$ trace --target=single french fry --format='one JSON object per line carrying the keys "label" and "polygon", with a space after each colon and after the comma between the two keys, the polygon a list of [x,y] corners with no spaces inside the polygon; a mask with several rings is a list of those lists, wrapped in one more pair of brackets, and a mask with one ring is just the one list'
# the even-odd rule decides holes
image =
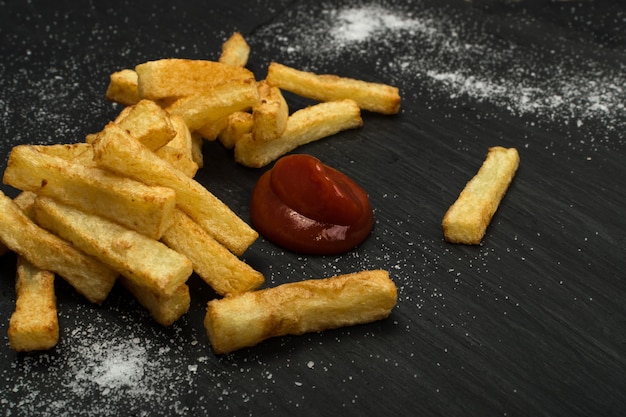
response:
{"label": "single french fry", "polygon": [[125,277],[121,276],[120,281],[123,285],[150,314],[155,321],[164,326],[169,326],[185,314],[187,313],[190,307],[190,294],[188,284],[183,284],[176,288],[171,295],[167,295],[148,289]]}
{"label": "single french fry", "polygon": [[79,250],[66,241],[40,227],[31,220],[27,216],[14,201],[0,191],[0,241],[11,250],[24,258],[39,269],[54,272],[64,279],[91,302],[98,304],[103,302],[115,283],[118,273],[103,263]]}
{"label": "single french fry", "polygon": [[46,229],[68,241],[84,252],[99,259],[121,274],[139,285],[163,295],[170,295],[181,285],[185,283],[193,271],[191,263],[187,258],[157,241],[98,216],[90,214],[48,198],[39,196],[34,204],[34,213],[37,223]]}
{"label": "single french fry", "polygon": [[466,185],[455,202],[448,210],[443,218],[442,225],[445,240],[452,243],[458,243],[474,245],[480,244],[489,224],[508,188],[519,166],[519,156],[516,148],[492,147],[478,172]]}
{"label": "single french fry", "polygon": [[182,116],[191,131],[196,131],[206,126],[225,118],[230,114],[236,111],[244,110],[255,106],[259,100],[258,90],[256,86],[256,81],[252,79],[246,79],[242,80],[236,80],[216,86],[209,90],[204,90],[203,92],[185,96],[177,100],[165,109],[171,114]]}
{"label": "single french fry", "polygon": [[293,282],[266,289],[244,293],[208,302],[204,325],[213,350],[217,354],[228,353],[241,348],[253,346],[271,337],[287,335],[297,335],[370,322],[386,318],[396,304],[397,288],[385,270],[374,270],[336,276],[331,278]]}
{"label": "single french fry", "polygon": [[174,225],[168,229],[161,240],[171,248],[186,256],[191,260],[195,272],[220,295],[229,295],[254,290],[260,287],[264,281],[263,275],[241,260],[213,238],[193,220],[181,210],[177,210],[174,217]]}
{"label": "single french fry", "polygon": [[210,91],[215,87],[234,80],[254,80],[254,74],[247,69],[218,62],[202,60],[193,60],[172,58],[145,62],[136,66],[135,70],[138,76],[138,90],[141,98],[155,100],[183,97]]}
{"label": "single french fry", "polygon": [[286,128],[289,115],[289,109],[286,101],[279,88],[270,85],[267,81],[263,80],[258,83],[259,97],[259,104],[252,109],[253,121],[252,135],[255,141],[262,142],[273,140],[278,138],[282,135]]}
{"label": "single french fry", "polygon": [[174,190],[165,187],[149,186],[141,182],[120,176],[99,168],[86,166],[41,151],[42,146],[19,145],[12,149],[3,179],[4,183],[8,184],[18,189],[32,192],[57,199],[62,202],[110,219],[153,238],[158,239],[166,228],[171,224],[173,211],[176,205],[176,194]]}
{"label": "single french fry", "polygon": [[164,146],[154,152],[162,159],[166,160],[174,167],[178,169],[190,177],[193,178],[199,168],[197,163],[193,160],[193,141],[192,136],[183,118],[179,116],[172,115],[170,119],[176,133],[173,139]]}
{"label": "single french fry", "polygon": [[136,103],[140,100],[138,88],[138,80],[137,73],[131,69],[124,69],[110,74],[110,81],[105,94],[106,99],[128,106]]}
{"label": "single french fry", "polygon": [[401,99],[398,88],[384,84],[370,82],[329,74],[319,74],[298,70],[272,61],[269,67],[266,79],[270,84],[304,97],[320,101],[331,101],[349,98],[355,100],[361,109],[384,114],[395,114],[399,112]]}
{"label": "single french fry", "polygon": [[17,259],[16,288],[16,307],[10,319],[8,332],[9,344],[13,351],[24,352],[50,349],[57,344],[59,336],[59,328],[55,293],[54,288],[54,273],[41,270],[19,255]]}
{"label": "single french fry", "polygon": [[228,149],[234,148],[236,142],[244,135],[252,132],[253,125],[254,123],[252,113],[240,111],[241,112],[235,112],[228,116],[226,127],[218,134],[218,139],[223,146]]}
{"label": "single french fry", "polygon": [[286,128],[281,137],[267,142],[258,143],[251,134],[244,135],[235,144],[235,160],[243,165],[250,167],[263,167],[283,155],[302,145],[333,135],[343,130],[361,127],[363,123],[358,105],[353,100],[348,99],[328,102],[316,104],[294,112],[288,119]]}
{"label": "single french fry", "polygon": [[243,36],[238,32],[236,32],[222,44],[221,54],[218,61],[225,64],[238,67],[245,67],[247,63],[250,51],[250,47]]}
{"label": "single french fry", "polygon": [[109,124],[101,133],[99,138],[94,144],[95,160],[102,166],[150,185],[158,185],[171,188],[176,191],[177,206],[185,212],[213,237],[236,255],[240,255],[258,238],[258,233],[233,212],[229,207],[196,181],[177,170],[136,141],[128,140],[128,134],[113,124]]}
{"label": "single french fry", "polygon": [[156,103],[150,100],[141,100],[133,106],[126,107],[118,116],[115,121],[119,126],[128,131],[130,135],[151,150],[154,151],[169,143],[175,136],[177,132],[176,128],[173,126],[168,113]]}

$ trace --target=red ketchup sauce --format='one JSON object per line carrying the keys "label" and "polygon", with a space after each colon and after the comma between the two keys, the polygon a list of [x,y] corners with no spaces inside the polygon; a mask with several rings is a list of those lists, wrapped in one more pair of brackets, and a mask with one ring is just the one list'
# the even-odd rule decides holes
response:
{"label": "red ketchup sauce", "polygon": [[317,255],[339,254],[353,249],[367,237],[373,228],[373,214],[367,193],[351,179],[339,171],[324,164],[316,158],[301,153],[280,158],[271,169],[260,177],[252,193],[251,206],[251,222],[259,233],[272,242],[288,250],[299,253]]}

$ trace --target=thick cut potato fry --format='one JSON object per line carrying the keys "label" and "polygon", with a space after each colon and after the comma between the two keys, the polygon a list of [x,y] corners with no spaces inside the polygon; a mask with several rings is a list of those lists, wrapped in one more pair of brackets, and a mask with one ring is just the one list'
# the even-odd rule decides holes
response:
{"label": "thick cut potato fry", "polygon": [[235,294],[256,289],[262,285],[264,281],[263,275],[241,260],[213,238],[193,220],[180,210],[176,210],[173,226],[168,229],[162,237],[162,241],[171,248],[191,259],[195,272],[220,295],[226,295]]}
{"label": "thick cut potato fry", "polygon": [[164,295],[148,289],[125,277],[121,276],[120,281],[123,285],[150,314],[155,321],[164,326],[169,326],[185,314],[187,313],[190,307],[190,293],[189,288],[186,283],[181,285],[170,295]]}
{"label": "thick cut potato fry", "polygon": [[204,140],[201,135],[196,132],[191,132],[192,146],[192,159],[198,166],[200,169],[204,166],[203,145]]}
{"label": "thick cut potato fry", "polygon": [[8,332],[9,344],[14,351],[24,352],[50,349],[57,344],[59,335],[59,328],[55,293],[54,288],[54,273],[38,269],[22,257],[18,255],[16,281],[16,308],[10,319]]}
{"label": "thick cut potato fry", "polygon": [[260,102],[257,106],[253,107],[252,113],[253,117],[253,125],[252,134],[255,141],[262,142],[273,140],[279,138],[283,133],[286,128],[289,115],[289,109],[286,101],[279,88],[271,85],[264,80],[258,83]]}
{"label": "thick cut potato fry", "polygon": [[237,255],[241,255],[258,237],[258,233],[242,220],[225,204],[200,184],[174,168],[136,141],[128,139],[127,133],[113,124],[109,124],[100,135],[99,139],[94,144],[95,160],[102,166],[150,185],[158,185],[171,188],[176,191],[177,206],[185,212],[215,239]]}
{"label": "thick cut potato fry", "polygon": [[184,284],[193,272],[191,262],[183,255],[179,254],[162,243],[100,217],[57,202],[49,198],[38,196],[34,206],[34,216],[39,225],[71,243],[84,252],[99,259],[121,274],[138,284],[160,294],[171,295],[180,285]]}
{"label": "thick cut potato fry", "polygon": [[170,119],[176,133],[173,139],[164,146],[154,152],[162,159],[166,161],[189,177],[193,178],[199,168],[198,164],[193,160],[193,141],[192,136],[183,118],[179,116],[172,115]]}
{"label": "thick cut potato fry", "polygon": [[118,116],[115,121],[120,127],[128,131],[130,135],[152,151],[154,151],[169,143],[175,136],[177,132],[171,121],[168,113],[156,103],[150,100],[142,100],[132,106],[126,107]]}
{"label": "thick cut potato fry", "polygon": [[103,302],[115,283],[118,273],[105,264],[77,249],[66,241],[40,227],[27,217],[15,202],[0,191],[0,240],[11,250],[24,258],[39,269],[54,272],[64,279],[91,302],[99,304]]}
{"label": "thick cut potato fry", "polygon": [[110,74],[110,81],[105,94],[106,99],[127,106],[137,103],[140,99],[138,88],[138,77],[136,72],[131,69],[124,69]]}
{"label": "thick cut potato fry", "polygon": [[212,141],[216,140],[221,132],[227,127],[228,121],[228,116],[222,117],[216,120],[211,121],[200,127],[197,131],[205,140]]}
{"label": "thick cut potato fry", "polygon": [[399,112],[401,99],[398,88],[384,84],[369,82],[328,74],[318,74],[302,71],[274,62],[269,65],[266,79],[270,84],[304,97],[320,101],[331,101],[349,98],[355,100],[361,109],[384,114],[395,114]]}
{"label": "thick cut potato fry", "polygon": [[105,217],[153,238],[158,239],[166,228],[171,225],[173,211],[176,205],[176,194],[174,190],[165,187],[149,186],[141,182],[120,176],[96,167],[88,167],[40,151],[42,146],[19,145],[12,149],[3,179],[5,183],[21,190],[34,192],[80,208],[88,212]]}
{"label": "thick cut potato fry", "polygon": [[222,130],[218,136],[218,139],[223,146],[228,149],[234,148],[236,141],[244,135],[252,132],[253,124],[253,117],[251,113],[247,112],[236,112],[229,115],[226,127]]}
{"label": "thick cut potato fry", "polygon": [[140,64],[135,67],[138,78],[138,90],[141,98],[155,100],[171,98],[178,98],[211,91],[216,86],[236,80],[255,80],[254,74],[247,69],[213,61],[180,59],[161,59]]}
{"label": "thick cut potato fry", "polygon": [[208,305],[204,323],[212,348],[216,354],[228,353],[241,348],[253,346],[270,337],[289,335],[297,335],[370,322],[386,318],[396,304],[397,289],[387,272],[382,270],[373,270],[316,280],[309,280],[284,284],[271,288],[250,292],[210,301]]}
{"label": "thick cut potato fry", "polygon": [[236,111],[244,110],[254,106],[260,101],[255,79],[245,79],[228,82],[214,87],[201,93],[186,96],[177,100],[165,109],[171,114],[182,116],[191,131],[196,131],[206,126],[225,118],[230,114]]}
{"label": "thick cut potato fry", "polygon": [[486,159],[476,175],[468,182],[456,201],[445,214],[442,223],[443,231],[445,240],[449,242],[475,245],[480,244],[488,226],[511,182],[519,165],[519,156],[516,148],[491,147]]}
{"label": "thick cut potato fry", "polygon": [[238,32],[236,32],[222,44],[222,50],[218,62],[237,67],[246,67],[250,51],[250,47],[243,36]]}
{"label": "thick cut potato fry", "polygon": [[235,143],[235,160],[243,165],[251,167],[263,167],[283,155],[302,145],[330,136],[344,130],[361,127],[363,123],[358,105],[353,100],[347,99],[345,100],[320,103],[294,112],[288,119],[286,128],[281,137],[267,142],[258,143],[251,134],[245,135]]}

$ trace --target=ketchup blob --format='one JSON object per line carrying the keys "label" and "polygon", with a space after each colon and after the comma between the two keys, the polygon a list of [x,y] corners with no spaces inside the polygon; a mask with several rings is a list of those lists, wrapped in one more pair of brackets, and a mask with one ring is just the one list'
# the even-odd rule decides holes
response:
{"label": "ketchup blob", "polygon": [[251,221],[257,231],[267,239],[284,248],[299,253],[317,255],[339,254],[353,249],[369,235],[373,227],[373,214],[367,193],[351,179],[339,171],[324,164],[318,159],[309,155],[297,154],[280,158],[272,168],[260,177],[252,193],[251,206]]}

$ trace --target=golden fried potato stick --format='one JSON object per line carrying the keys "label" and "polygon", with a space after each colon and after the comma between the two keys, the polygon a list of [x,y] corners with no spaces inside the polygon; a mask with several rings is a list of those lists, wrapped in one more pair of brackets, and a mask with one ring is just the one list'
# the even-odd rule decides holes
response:
{"label": "golden fried potato stick", "polygon": [[247,63],[250,51],[250,47],[244,38],[239,32],[236,32],[222,44],[221,54],[218,61],[225,64],[238,67],[245,67]]}
{"label": "golden fried potato stick", "polygon": [[282,135],[286,128],[289,115],[289,109],[286,101],[279,88],[270,85],[267,81],[263,80],[258,82],[258,86],[260,103],[252,108],[253,122],[252,134],[255,141],[262,142],[273,140],[278,138]]}
{"label": "golden fried potato stick", "polygon": [[199,183],[174,168],[136,141],[130,140],[127,133],[114,124],[109,124],[101,133],[98,139],[94,144],[95,159],[97,163],[104,167],[143,182],[150,185],[158,185],[171,188],[176,191],[177,206],[185,212],[216,240],[225,246],[232,252],[239,256],[258,238],[258,233],[233,212],[230,208]]}
{"label": "golden fried potato stick", "polygon": [[165,145],[155,151],[156,155],[170,163],[174,167],[184,173],[190,178],[194,177],[199,168],[198,164],[194,161],[193,138],[183,118],[179,116],[173,115],[169,118],[176,132],[176,136]]}
{"label": "golden fried potato stick", "polygon": [[[205,90],[201,93],[185,96],[175,101],[165,109],[171,114],[182,116],[191,131],[197,131],[208,125],[218,123],[221,119],[225,119],[228,115],[236,111],[245,110],[254,106],[259,102],[259,95],[255,80],[250,79],[231,81],[214,87],[209,90]],[[218,136],[216,132],[213,138],[210,137],[206,139],[213,139]]]}
{"label": "golden fried potato stick", "polygon": [[235,144],[234,156],[236,161],[248,167],[262,167],[300,146],[332,135],[344,130],[361,127],[363,123],[358,104],[351,99],[327,102],[316,104],[294,112],[288,119],[286,128],[281,137],[273,140],[261,143],[257,142],[251,134],[243,135]]}
{"label": "golden fried potato stick", "polygon": [[191,262],[185,257],[158,241],[119,225],[102,217],[87,213],[49,198],[38,196],[33,209],[36,221],[44,228],[70,242],[84,252],[97,258],[137,284],[163,295],[169,296],[181,285],[185,283],[193,271]]}
{"label": "golden fried potato stick", "polygon": [[77,249],[66,241],[47,231],[36,224],[24,213],[16,203],[0,191],[0,241],[15,253],[22,256],[39,269],[54,272],[63,278],[81,294],[94,303],[99,304],[103,302],[112,288],[118,275],[113,269],[96,259]]}
{"label": "golden fried potato stick", "polygon": [[468,182],[456,201],[448,210],[443,218],[442,225],[445,240],[452,243],[458,243],[474,245],[480,244],[489,224],[508,188],[519,166],[519,156],[516,148],[492,147],[477,174]]}
{"label": "golden fried potato stick", "polygon": [[126,107],[114,121],[122,128],[128,131],[131,136],[154,152],[171,141],[177,133],[176,129],[172,124],[169,114],[155,102],[150,100],[142,100],[132,106]]}
{"label": "golden fried potato stick", "polygon": [[224,116],[215,120],[211,120],[195,131],[200,134],[202,138],[209,141],[213,141],[217,139],[222,131],[227,127],[228,121],[228,116]]}
{"label": "golden fried potato stick", "polygon": [[257,289],[263,284],[264,278],[262,274],[251,267],[228,250],[214,239],[192,219],[180,210],[175,211],[173,226],[168,229],[162,237],[162,241],[171,248],[186,256],[191,260],[195,272],[220,295],[229,295]]}
{"label": "golden fried potato stick", "polygon": [[203,153],[202,149],[204,140],[200,134],[196,132],[191,132],[192,145],[191,150],[192,159],[201,169],[204,165],[204,160]]}
{"label": "golden fried potato stick", "polygon": [[331,101],[349,98],[355,100],[361,109],[384,114],[395,114],[399,112],[401,99],[398,88],[384,84],[363,81],[330,74],[319,74],[298,70],[272,61],[269,67],[266,79],[270,84],[304,97],[320,101]]}
{"label": "golden fried potato stick", "polygon": [[253,346],[271,337],[287,335],[297,335],[370,322],[386,318],[396,304],[397,296],[397,288],[385,270],[373,270],[337,276],[330,278],[287,283],[275,287],[236,295],[208,302],[204,324],[213,350],[217,354],[227,353],[246,347]]}
{"label": "golden fried potato stick", "polygon": [[12,350],[22,352],[45,350],[52,348],[57,344],[59,336],[59,328],[55,293],[54,288],[54,273],[38,269],[22,257],[17,256],[16,291],[16,307],[10,319],[8,332],[9,344]]}
{"label": "golden fried potato stick", "polygon": [[120,282],[137,300],[150,314],[155,321],[164,326],[169,326],[189,311],[191,301],[189,288],[186,283],[181,285],[170,295],[165,295],[151,290],[139,285],[126,277],[120,276]]}
{"label": "golden fried potato stick", "polygon": [[176,192],[170,188],[146,185],[142,182],[123,177],[97,167],[90,167],[40,151],[44,146],[18,145],[12,149],[3,178],[4,183],[21,190],[34,192],[80,208],[88,212],[100,215],[153,238],[158,239],[166,228],[171,225],[173,211],[176,205]]}
{"label": "golden fried potato stick", "polygon": [[140,99],[138,88],[138,77],[136,72],[131,69],[124,69],[110,74],[110,81],[105,94],[106,99],[127,106],[137,103]]}
{"label": "golden fried potato stick", "polygon": [[225,148],[230,149],[234,148],[235,144],[239,138],[248,133],[252,133],[253,123],[254,123],[252,114],[248,112],[239,111],[241,112],[235,112],[228,116],[227,125],[219,134],[217,139]]}
{"label": "golden fried potato stick", "polygon": [[193,60],[172,58],[145,62],[134,67],[138,77],[138,89],[140,97],[145,99],[156,100],[172,98],[178,98],[211,91],[215,87],[225,83],[237,80],[255,80],[254,74],[247,69],[218,62],[202,60]]}

